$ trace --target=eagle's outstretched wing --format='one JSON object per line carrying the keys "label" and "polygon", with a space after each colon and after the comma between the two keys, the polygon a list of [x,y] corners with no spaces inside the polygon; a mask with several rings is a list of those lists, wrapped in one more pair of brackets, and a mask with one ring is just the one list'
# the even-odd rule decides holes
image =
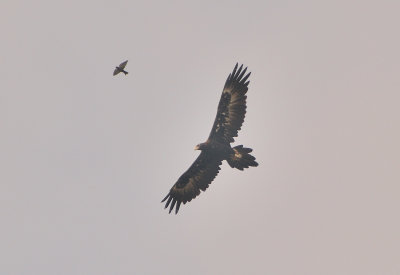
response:
{"label": "eagle's outstretched wing", "polygon": [[226,81],[218,107],[217,114],[210,134],[208,139],[214,139],[224,143],[230,143],[234,141],[234,137],[236,137],[244,121],[246,110],[246,101],[249,81],[247,80],[251,73],[244,76],[247,70],[247,67],[242,71],[243,66],[242,64],[238,70],[238,64],[236,64],[232,73],[228,77]]}
{"label": "eagle's outstretched wing", "polygon": [[126,66],[128,61],[127,59],[126,61],[122,62],[119,66],[119,68],[123,70]]}
{"label": "eagle's outstretched wing", "polygon": [[190,167],[177,181],[170,190],[168,194],[162,201],[163,202],[167,200],[165,207],[166,208],[171,204],[169,211],[170,214],[174,207],[176,205],[175,213],[178,213],[181,203],[185,204],[185,203],[190,201],[200,194],[200,190],[205,191],[216,176],[218,174],[222,160],[212,154],[202,151],[201,153],[195,161]]}

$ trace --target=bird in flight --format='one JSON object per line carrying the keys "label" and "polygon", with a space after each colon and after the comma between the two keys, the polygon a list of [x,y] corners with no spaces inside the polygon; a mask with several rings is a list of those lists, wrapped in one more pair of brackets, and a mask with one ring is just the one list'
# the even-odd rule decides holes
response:
{"label": "bird in flight", "polygon": [[129,73],[123,69],[126,67],[128,60],[127,60],[123,62],[118,66],[116,67],[113,73],[114,76],[121,72],[122,72],[126,75]]}
{"label": "bird in flight", "polygon": [[200,190],[205,191],[218,174],[223,160],[226,160],[231,167],[242,170],[251,166],[256,167],[258,164],[250,153],[252,149],[243,147],[243,145],[232,147],[230,143],[234,142],[234,137],[237,137],[238,133],[244,121],[246,110],[246,101],[249,81],[246,80],[251,76],[249,72],[246,76],[247,67],[242,71],[243,65],[238,68],[238,64],[236,64],[232,72],[228,77],[225,83],[219,103],[215,120],[210,135],[206,141],[197,145],[194,150],[201,150],[200,154],[191,166],[180,177],[170,190],[168,194],[162,201],[166,201],[165,208],[167,208],[170,204],[169,213],[175,208],[175,214],[177,214],[182,203],[185,204],[189,202],[200,194]]}

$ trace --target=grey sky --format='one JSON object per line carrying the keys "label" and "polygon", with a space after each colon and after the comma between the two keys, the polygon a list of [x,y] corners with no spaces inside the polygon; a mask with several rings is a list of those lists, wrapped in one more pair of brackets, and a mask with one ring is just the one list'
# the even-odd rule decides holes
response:
{"label": "grey sky", "polygon": [[[5,0],[0,11],[1,50],[0,83],[0,219],[0,274],[7,274],[257,274],[400,274],[400,236],[399,210],[400,206],[400,147],[399,74],[400,70],[399,3],[395,1],[202,1],[193,2],[169,1],[15,1]],[[224,82],[236,62],[244,63],[251,72],[246,119],[236,143],[253,148],[260,167],[237,171],[224,164],[221,172],[206,192],[182,207],[178,215],[168,215],[160,201],[198,154],[192,147],[208,137]],[[113,68],[127,58],[129,75],[112,76]]]}

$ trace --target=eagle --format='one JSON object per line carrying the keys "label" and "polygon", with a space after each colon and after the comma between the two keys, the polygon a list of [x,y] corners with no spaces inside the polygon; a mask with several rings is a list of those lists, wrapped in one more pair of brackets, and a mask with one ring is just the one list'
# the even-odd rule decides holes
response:
{"label": "eagle", "polygon": [[117,75],[118,73],[122,72],[126,75],[129,73],[123,69],[126,67],[126,66],[128,62],[128,60],[127,60],[123,62],[118,66],[116,67],[113,73],[113,76]]}
{"label": "eagle", "polygon": [[251,155],[252,149],[239,145],[232,148],[230,143],[234,142],[234,137],[237,137],[238,133],[244,121],[246,110],[246,102],[250,73],[246,74],[247,67],[243,70],[243,65],[239,67],[237,62],[231,74],[230,73],[225,83],[219,103],[215,120],[210,135],[206,141],[195,146],[195,150],[201,150],[201,153],[187,171],[183,173],[172,187],[166,197],[161,201],[162,203],[166,201],[165,208],[169,207],[169,214],[175,207],[175,214],[177,214],[182,203],[185,204],[195,198],[200,194],[200,190],[205,191],[218,174],[223,160],[227,161],[230,167],[242,170],[246,168],[259,166],[254,157]]}

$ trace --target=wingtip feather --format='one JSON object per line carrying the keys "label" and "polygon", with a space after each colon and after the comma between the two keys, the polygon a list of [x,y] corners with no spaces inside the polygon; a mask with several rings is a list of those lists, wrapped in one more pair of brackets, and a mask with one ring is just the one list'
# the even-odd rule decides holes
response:
{"label": "wingtip feather", "polygon": [[172,196],[170,196],[165,206],[165,209],[168,208],[169,205],[172,199]]}
{"label": "wingtip feather", "polygon": [[182,202],[183,201],[178,201],[175,211],[175,214],[177,214],[179,210],[180,206]]}
{"label": "wingtip feather", "polygon": [[166,194],[168,195],[160,202],[163,203],[170,195],[170,193]]}
{"label": "wingtip feather", "polygon": [[246,72],[247,70],[247,66],[240,74],[237,78],[239,82],[240,80],[241,82],[241,79]]}
{"label": "wingtip feather", "polygon": [[176,199],[173,199],[172,202],[171,206],[170,207],[169,212],[170,214],[173,209],[176,203]]}
{"label": "wingtip feather", "polygon": [[241,83],[244,83],[244,85],[249,77],[250,77],[251,73],[250,71],[241,81]]}
{"label": "wingtip feather", "polygon": [[238,63],[237,62],[234,68],[234,69],[231,74],[233,79],[234,77],[235,79],[236,72],[238,67]]}
{"label": "wingtip feather", "polygon": [[235,76],[235,78],[238,78],[238,74],[239,76],[241,72],[243,67],[243,64],[242,64],[237,71],[237,72]]}

